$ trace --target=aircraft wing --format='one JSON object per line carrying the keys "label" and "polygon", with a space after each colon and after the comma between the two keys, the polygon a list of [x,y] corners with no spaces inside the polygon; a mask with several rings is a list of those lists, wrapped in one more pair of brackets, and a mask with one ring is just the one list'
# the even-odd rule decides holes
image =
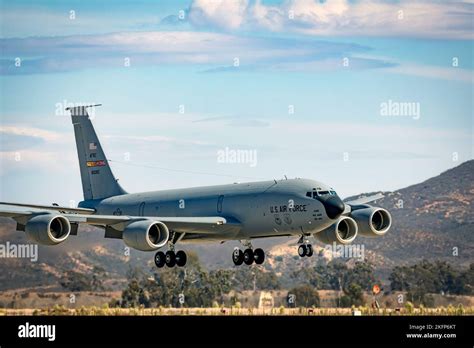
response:
{"label": "aircraft wing", "polygon": [[215,216],[203,217],[159,217],[135,216],[95,215],[70,214],[63,214],[73,223],[82,223],[94,225],[111,226],[120,230],[124,227],[126,223],[134,220],[147,219],[159,221],[165,223],[170,230],[174,230],[178,232],[193,233],[198,233],[203,234],[207,233],[212,234],[214,229],[218,226],[227,224],[227,219],[222,217]]}
{"label": "aircraft wing", "polygon": [[345,208],[342,214],[347,215],[351,213],[353,205],[354,206],[365,204],[382,198],[385,196],[381,193],[379,193],[374,195],[368,196],[363,196],[353,200],[344,202]]}
{"label": "aircraft wing", "polygon": [[19,216],[29,215],[34,213],[38,213],[48,211],[54,211],[76,213],[88,214],[92,214],[96,211],[94,209],[80,208],[76,208],[64,207],[53,205],[49,206],[45,205],[37,205],[17,203],[0,202],[0,216],[10,217]]}
{"label": "aircraft wing", "polygon": [[54,206],[34,205],[0,202],[0,216],[9,217],[14,219],[23,226],[32,215],[46,213],[53,213],[61,215],[65,217],[72,223],[97,225],[105,227],[109,226],[120,231],[124,228],[127,223],[133,220],[147,219],[160,221],[166,224],[169,229],[179,232],[186,233],[212,234],[217,227],[221,225],[227,225],[231,228],[239,227],[239,223],[219,216],[197,217],[178,217],[134,216],[122,215],[118,216],[114,215],[106,215],[94,214],[94,209],[78,208],[73,208]]}
{"label": "aircraft wing", "polygon": [[365,204],[382,198],[385,196],[381,193],[379,193],[374,195],[368,196],[364,196],[357,198],[357,199],[345,202],[345,204],[352,205],[356,205]]}

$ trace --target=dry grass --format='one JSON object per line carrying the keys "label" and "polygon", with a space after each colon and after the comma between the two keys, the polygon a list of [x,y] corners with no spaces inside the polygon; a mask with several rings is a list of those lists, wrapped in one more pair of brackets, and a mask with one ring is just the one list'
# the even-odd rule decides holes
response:
{"label": "dry grass", "polygon": [[365,307],[353,308],[286,308],[282,307],[278,308],[242,308],[232,307],[210,308],[166,308],[162,307],[156,308],[108,308],[107,306],[99,307],[82,307],[75,309],[68,308],[58,305],[51,308],[45,309],[0,309],[0,315],[9,316],[35,315],[42,316],[60,315],[65,316],[178,316],[182,315],[203,316],[224,316],[229,315],[244,316],[255,315],[278,316],[352,316],[354,310],[360,311],[362,315],[378,316],[421,315],[474,315],[474,307],[453,306],[433,308],[416,308],[409,306],[398,309],[374,309]]}

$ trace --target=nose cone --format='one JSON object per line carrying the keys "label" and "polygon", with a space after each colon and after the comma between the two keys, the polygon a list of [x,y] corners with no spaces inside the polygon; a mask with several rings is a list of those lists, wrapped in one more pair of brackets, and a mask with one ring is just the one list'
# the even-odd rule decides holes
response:
{"label": "nose cone", "polygon": [[345,208],[343,201],[337,196],[330,196],[326,199],[322,200],[322,202],[326,211],[327,216],[332,219],[337,219],[343,212]]}

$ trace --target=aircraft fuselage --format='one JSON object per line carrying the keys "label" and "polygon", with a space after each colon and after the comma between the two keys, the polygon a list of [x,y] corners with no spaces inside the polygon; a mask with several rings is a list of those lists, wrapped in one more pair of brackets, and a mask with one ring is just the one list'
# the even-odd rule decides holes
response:
{"label": "aircraft fuselage", "polygon": [[[333,224],[340,214],[335,219],[328,216],[324,203],[320,200],[308,196],[308,192],[325,191],[333,190],[327,186],[317,181],[305,179],[291,179],[276,181],[266,181],[225,185],[168,190],[120,195],[96,201],[82,201],[79,206],[96,209],[97,214],[114,215],[177,217],[221,216],[227,218],[228,224],[217,226],[214,234],[194,234],[185,236],[182,241],[198,241],[202,238],[209,240],[221,240],[250,239],[274,236],[307,235],[320,231]],[[334,192],[334,199],[340,200]]]}

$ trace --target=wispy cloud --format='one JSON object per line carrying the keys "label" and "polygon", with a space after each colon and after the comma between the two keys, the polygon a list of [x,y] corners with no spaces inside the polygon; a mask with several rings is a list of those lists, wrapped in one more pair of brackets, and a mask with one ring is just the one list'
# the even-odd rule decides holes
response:
{"label": "wispy cloud", "polygon": [[33,172],[37,170],[51,170],[63,172],[72,166],[77,164],[72,149],[71,136],[68,134],[46,130],[44,129],[13,124],[0,127],[0,175],[4,175],[9,172],[17,170],[24,170],[28,169]]}
{"label": "wispy cloud", "polygon": [[388,71],[391,72],[404,75],[408,75],[422,77],[433,79],[438,79],[458,81],[474,83],[474,74],[472,70],[459,68],[460,67],[447,67],[429,66],[417,64],[412,64],[408,63],[404,64],[397,65],[389,69]]}
{"label": "wispy cloud", "polygon": [[[32,1],[29,5],[25,2],[2,2],[2,30],[0,37],[56,36],[61,35],[94,34],[124,31],[145,30],[156,29],[159,25],[161,14],[144,10],[139,16],[131,16],[129,12],[120,10],[121,0],[110,4],[111,11],[106,11],[104,6],[99,6],[95,9],[86,5],[79,6],[79,2],[62,5],[40,1]],[[136,1],[132,6],[137,7]],[[70,17],[73,10],[74,16]]]}
{"label": "wispy cloud", "polygon": [[[370,48],[356,44],[313,40],[315,39],[288,39],[272,37],[253,37],[207,32],[192,32],[177,31],[173,32],[137,32],[56,37],[39,37],[19,39],[1,39],[0,43],[3,53],[0,69],[0,74],[23,74],[71,71],[87,68],[124,67],[127,58],[131,66],[140,66],[164,64],[187,64],[199,66],[234,66],[237,58],[239,68],[245,69],[252,68],[290,67],[293,65],[335,59],[342,65],[341,57],[349,57],[353,54],[368,52]],[[366,65],[380,66],[384,62],[366,61]],[[21,66],[15,65],[15,58],[21,58]]]}
{"label": "wispy cloud", "polygon": [[[169,32],[134,32],[71,36],[0,39],[0,45],[3,57],[0,61],[0,75],[20,75],[42,73],[57,73],[87,69],[116,68],[125,68],[127,62],[133,67],[141,67],[163,65],[188,65],[203,73],[232,73],[262,71],[274,71],[318,73],[328,71],[351,70],[386,69],[388,72],[419,77],[472,82],[473,70],[450,67],[439,67],[399,61],[391,58],[372,55],[370,47],[348,42],[337,42],[317,40],[309,37],[285,38],[270,36],[245,36],[227,33],[179,31]],[[20,67],[16,65],[18,57],[21,61]],[[344,59],[348,59],[349,64],[344,66]]]}

